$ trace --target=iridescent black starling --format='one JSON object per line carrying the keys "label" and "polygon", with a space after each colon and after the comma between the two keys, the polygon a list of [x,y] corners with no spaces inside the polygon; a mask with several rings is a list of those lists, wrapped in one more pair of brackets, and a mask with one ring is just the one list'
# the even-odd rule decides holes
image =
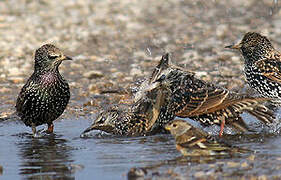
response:
{"label": "iridescent black starling", "polygon": [[226,143],[221,140],[209,135],[206,133],[194,127],[187,122],[182,120],[175,120],[165,125],[165,129],[170,131],[170,133],[174,136],[176,143],[176,149],[181,152],[184,156],[200,156],[223,155],[227,155],[235,153],[240,153],[251,152],[248,150],[232,146]]}
{"label": "iridescent black starling", "polygon": [[241,52],[244,58],[245,65],[244,66],[244,72],[247,81],[251,88],[255,89],[256,91],[264,97],[274,98],[273,102],[277,105],[281,106],[281,54],[276,50],[274,48],[270,41],[266,37],[254,32],[247,32],[244,36],[241,42],[235,45],[226,46],[226,48],[237,49]]}
{"label": "iridescent black starling", "polygon": [[85,130],[82,134],[86,133],[92,130],[100,130],[112,134],[122,136],[143,136],[147,135],[154,134],[159,131],[161,131],[160,125],[155,125],[157,121],[164,96],[158,89],[151,90],[147,95],[140,99],[132,105],[123,106],[119,105],[114,107],[112,107],[105,111],[100,114],[90,127]]}
{"label": "iridescent black starling", "polygon": [[63,54],[60,49],[50,44],[46,44],[36,50],[35,55],[35,60],[34,71],[33,73],[21,90],[16,103],[16,110],[18,115],[25,124],[27,126],[32,126],[33,135],[37,134],[36,133],[36,126],[44,124],[48,124],[48,128],[47,132],[52,134],[53,130],[53,121],[59,117],[64,111],[69,101],[70,95],[69,86],[66,80],[60,75],[58,68],[62,61],[67,60],[71,60],[71,58]]}
{"label": "iridescent black starling", "polygon": [[170,95],[167,96],[169,104],[167,105],[167,109],[179,117],[187,117],[200,122],[205,125],[220,124],[221,128],[220,135],[222,135],[224,126],[225,123],[231,125],[236,129],[243,132],[249,129],[248,128],[241,117],[240,114],[245,111],[253,115],[258,119],[267,124],[274,121],[273,112],[261,104],[263,102],[268,100],[267,98],[257,97],[251,97],[248,95],[244,95],[236,93],[196,78],[193,73],[179,67],[169,64],[169,54],[165,54],[156,68],[150,77],[149,84],[154,87],[160,86],[168,91]]}

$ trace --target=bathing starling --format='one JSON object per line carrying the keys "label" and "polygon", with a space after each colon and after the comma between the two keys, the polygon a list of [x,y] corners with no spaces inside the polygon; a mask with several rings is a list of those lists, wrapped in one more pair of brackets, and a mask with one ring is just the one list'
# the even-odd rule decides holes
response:
{"label": "bathing starling", "polygon": [[187,122],[183,120],[175,120],[173,121],[168,123],[165,127],[165,129],[170,131],[170,133],[174,136],[176,143],[176,149],[181,152],[184,156],[200,156],[223,155],[228,155],[236,153],[240,153],[251,152],[248,150],[232,146],[222,141],[222,140],[209,135],[203,131],[194,127]]}
{"label": "bathing starling", "polygon": [[266,124],[274,121],[273,112],[261,104],[263,102],[268,100],[268,98],[258,97],[251,97],[248,95],[235,93],[223,88],[196,78],[194,73],[173,65],[169,64],[169,54],[165,54],[158,65],[154,70],[149,80],[149,84],[153,87],[160,86],[170,92],[166,96],[168,99],[167,109],[175,115],[183,118],[187,117],[197,121],[204,125],[211,125],[216,124],[221,125],[220,136],[223,132],[224,125],[228,124],[232,126],[236,129],[243,132],[249,129],[244,122],[240,115],[245,111],[253,115],[258,119]]}
{"label": "bathing starling", "polygon": [[50,44],[46,44],[37,49],[35,53],[35,60],[34,71],[33,73],[21,90],[17,99],[16,108],[17,114],[26,125],[32,127],[33,135],[37,134],[36,133],[36,126],[38,126],[46,123],[48,127],[47,133],[53,133],[53,121],[59,117],[64,111],[69,101],[70,95],[69,86],[66,80],[62,76],[59,72],[58,68],[62,61],[67,60],[71,60],[71,58],[63,54],[60,49]]}
{"label": "bathing starling", "polygon": [[89,128],[86,129],[83,133],[83,134],[93,130],[100,130],[114,135],[125,136],[140,136],[146,134],[145,129],[146,120],[147,120],[144,116],[131,112],[127,109],[123,109],[118,107],[111,108],[101,113]]}
{"label": "bathing starling", "polygon": [[244,73],[247,81],[251,88],[255,89],[259,94],[265,97],[273,98],[272,102],[276,105],[281,106],[281,53],[275,50],[273,46],[267,37],[263,36],[258,33],[252,32],[247,32],[244,36],[241,42],[235,45],[226,46],[226,48],[237,49],[241,52],[244,58]]}
{"label": "bathing starling", "polygon": [[154,89],[154,90],[147,92],[147,94],[132,105],[122,106],[121,104],[116,106],[111,107],[100,114],[89,128],[86,129],[82,134],[86,133],[92,130],[100,130],[112,134],[120,136],[143,136],[157,133],[157,132],[161,131],[161,127],[159,125],[158,120],[159,114],[164,98],[164,94],[159,89]]}

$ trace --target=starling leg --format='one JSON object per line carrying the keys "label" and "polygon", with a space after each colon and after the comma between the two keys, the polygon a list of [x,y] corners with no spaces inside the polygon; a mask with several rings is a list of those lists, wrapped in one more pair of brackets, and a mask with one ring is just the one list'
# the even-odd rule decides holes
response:
{"label": "starling leg", "polygon": [[32,123],[32,129],[33,135],[35,138],[36,134],[36,127],[34,123]]}
{"label": "starling leg", "polygon": [[53,133],[54,126],[52,122],[51,124],[48,124],[47,134],[48,133],[49,134]]}
{"label": "starling leg", "polygon": [[225,118],[223,117],[221,121],[221,125],[219,135],[221,138],[222,136],[225,123]]}

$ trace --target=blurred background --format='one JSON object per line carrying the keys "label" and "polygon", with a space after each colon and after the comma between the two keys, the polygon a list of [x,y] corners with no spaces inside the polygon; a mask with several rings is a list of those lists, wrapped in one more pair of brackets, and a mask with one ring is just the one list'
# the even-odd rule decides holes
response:
{"label": "blurred background", "polygon": [[[14,112],[15,101],[20,90],[24,83],[33,71],[34,51],[45,43],[52,43],[74,58],[71,62],[64,62],[60,67],[60,71],[69,82],[72,94],[68,107],[65,112],[59,119],[57,132],[67,140],[74,140],[66,136],[67,132],[72,138],[79,137],[79,133],[89,124],[104,107],[122,101],[130,101],[130,97],[136,90],[137,83],[150,74],[164,52],[171,52],[173,63],[196,72],[198,77],[202,79],[236,91],[243,91],[247,89],[243,74],[243,60],[239,53],[223,48],[240,40],[246,32],[251,31],[259,32],[269,37],[277,49],[281,49],[281,21],[280,2],[276,0],[238,0],[234,1],[222,0],[144,0],[140,1],[132,0],[71,0],[65,1],[33,0],[1,0],[0,5],[0,116],[5,117]],[[0,153],[0,165],[4,166],[3,172],[5,176],[5,161],[4,154],[9,152],[9,148],[2,148],[7,139],[19,131],[30,131],[21,124],[17,124],[15,129],[9,129],[10,125],[0,125],[4,130],[0,131],[2,142]],[[21,144],[16,151],[14,157],[16,162],[9,164],[13,170],[7,172],[18,174],[16,170],[21,165],[17,164],[26,158],[23,154],[29,147]],[[11,147],[15,146],[14,142],[22,141],[21,136],[17,134],[11,142]],[[117,173],[119,177],[128,170],[130,159],[127,165]],[[81,163],[88,174],[92,171],[86,170],[87,165]],[[79,125],[79,128],[71,134],[72,129]],[[63,145],[72,146],[63,140]],[[173,149],[173,140],[168,146]],[[75,158],[65,162],[76,162]],[[81,139],[75,146],[80,147]],[[71,120],[82,120],[77,123]],[[66,122],[60,124],[63,118]],[[25,144],[29,144],[30,137]],[[276,163],[280,166],[280,159]],[[13,177],[6,173],[7,177]]]}
{"label": "blurred background", "polygon": [[[33,71],[33,54],[35,50],[45,43],[50,43],[54,44],[75,58],[75,62],[65,62],[60,69],[62,73],[71,84],[72,95],[70,107],[75,105],[80,106],[96,94],[108,89],[119,90],[127,87],[137,79],[145,77],[149,74],[164,52],[170,52],[174,63],[196,72],[199,77],[207,81],[211,81],[231,89],[240,88],[244,83],[242,71],[243,62],[238,52],[234,52],[224,49],[224,46],[234,43],[241,39],[247,31],[256,31],[268,36],[277,48],[281,41],[281,29],[280,8],[277,0],[271,0],[257,1],[253,0],[243,1],[179,1],[175,0],[159,1],[137,1],[125,0],[121,1],[107,0],[100,1],[96,0],[46,1],[42,0],[34,1],[24,0],[18,1],[12,0],[8,1],[0,1],[0,63],[1,103],[8,102],[13,103],[20,88]],[[101,105],[94,102],[93,106]],[[0,109],[1,113],[7,110]],[[11,89],[12,85],[17,87]]]}

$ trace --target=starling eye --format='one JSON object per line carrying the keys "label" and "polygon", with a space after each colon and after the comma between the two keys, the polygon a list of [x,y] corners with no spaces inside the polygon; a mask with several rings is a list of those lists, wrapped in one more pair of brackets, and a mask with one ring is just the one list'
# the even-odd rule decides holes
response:
{"label": "starling eye", "polygon": [[177,127],[177,125],[175,124],[173,124],[173,127]]}

